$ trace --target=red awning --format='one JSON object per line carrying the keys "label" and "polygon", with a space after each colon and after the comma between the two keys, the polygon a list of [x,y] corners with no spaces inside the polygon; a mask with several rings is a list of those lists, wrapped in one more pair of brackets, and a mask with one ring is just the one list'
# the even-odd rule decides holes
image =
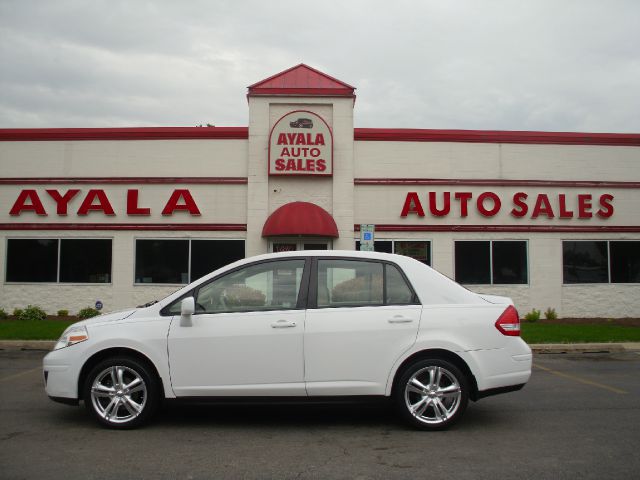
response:
{"label": "red awning", "polygon": [[338,237],[338,230],[335,221],[329,213],[320,207],[314,204],[306,202],[292,202],[279,208],[271,214],[265,223],[262,233],[262,237],[275,236],[304,235],[309,236]]}

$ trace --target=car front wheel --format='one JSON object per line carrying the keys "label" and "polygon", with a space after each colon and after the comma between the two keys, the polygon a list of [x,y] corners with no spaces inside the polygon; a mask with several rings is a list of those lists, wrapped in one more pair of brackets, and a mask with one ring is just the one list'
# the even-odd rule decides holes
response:
{"label": "car front wheel", "polygon": [[89,374],[85,383],[83,399],[87,408],[97,421],[106,427],[123,429],[137,427],[144,423],[153,415],[159,402],[159,384],[153,372],[146,365],[134,358],[120,357],[107,359],[96,365]]}
{"label": "car front wheel", "polygon": [[467,379],[457,366],[450,362],[442,359],[424,359],[411,364],[403,373],[398,384],[395,401],[402,417],[411,425],[420,429],[429,430],[439,430],[448,428],[460,419],[467,407],[469,395]]}

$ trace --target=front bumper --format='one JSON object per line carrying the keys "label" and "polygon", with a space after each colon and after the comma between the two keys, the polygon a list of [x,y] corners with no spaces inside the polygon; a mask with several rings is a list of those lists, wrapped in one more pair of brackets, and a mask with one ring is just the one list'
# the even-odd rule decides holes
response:
{"label": "front bumper", "polygon": [[80,355],[80,348],[73,346],[64,348],[50,352],[43,358],[43,374],[46,392],[49,397],[56,401],[68,403],[73,401],[78,402],[78,389],[79,369],[78,365],[83,363],[77,360]]}

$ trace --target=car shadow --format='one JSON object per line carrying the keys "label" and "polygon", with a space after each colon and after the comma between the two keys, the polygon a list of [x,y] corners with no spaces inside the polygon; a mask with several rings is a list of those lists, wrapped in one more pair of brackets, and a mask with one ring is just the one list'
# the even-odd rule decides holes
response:
{"label": "car shadow", "polygon": [[221,427],[236,427],[251,426],[272,427],[276,426],[280,428],[287,427],[297,428],[304,427],[351,426],[364,425],[388,428],[392,427],[403,428],[395,416],[391,407],[384,405],[377,406],[361,405],[311,405],[253,404],[233,405],[166,403],[152,423],[164,426],[175,426],[202,425]]}

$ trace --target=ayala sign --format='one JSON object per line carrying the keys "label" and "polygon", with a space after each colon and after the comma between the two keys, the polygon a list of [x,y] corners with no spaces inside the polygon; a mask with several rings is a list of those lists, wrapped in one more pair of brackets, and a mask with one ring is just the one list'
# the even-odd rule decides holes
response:
{"label": "ayala sign", "polygon": [[[107,193],[102,189],[90,189],[85,193],[78,189],[69,189],[63,192],[53,189],[46,189],[46,196],[33,189],[22,189],[9,212],[10,216],[18,216],[31,212],[41,216],[47,216],[53,209],[47,210],[41,198],[49,198],[54,201],[56,214],[60,216],[66,216],[72,207],[78,216],[84,216],[94,213],[101,213],[108,216],[115,216],[116,214]],[[162,216],[170,216],[177,212],[186,212],[193,216],[200,216],[200,211],[193,197],[188,189],[175,189],[168,198],[161,212]],[[124,213],[129,216],[151,216],[151,207],[139,205],[139,189],[129,189],[126,193],[126,209]],[[79,205],[75,201],[73,207],[71,204],[73,200],[81,197],[83,198]]]}
{"label": "ayala sign", "polygon": [[278,120],[271,130],[269,141],[269,175],[296,175],[331,176],[333,172],[333,140],[331,130],[326,122],[318,115],[312,112],[303,110],[296,110],[288,113]]}

